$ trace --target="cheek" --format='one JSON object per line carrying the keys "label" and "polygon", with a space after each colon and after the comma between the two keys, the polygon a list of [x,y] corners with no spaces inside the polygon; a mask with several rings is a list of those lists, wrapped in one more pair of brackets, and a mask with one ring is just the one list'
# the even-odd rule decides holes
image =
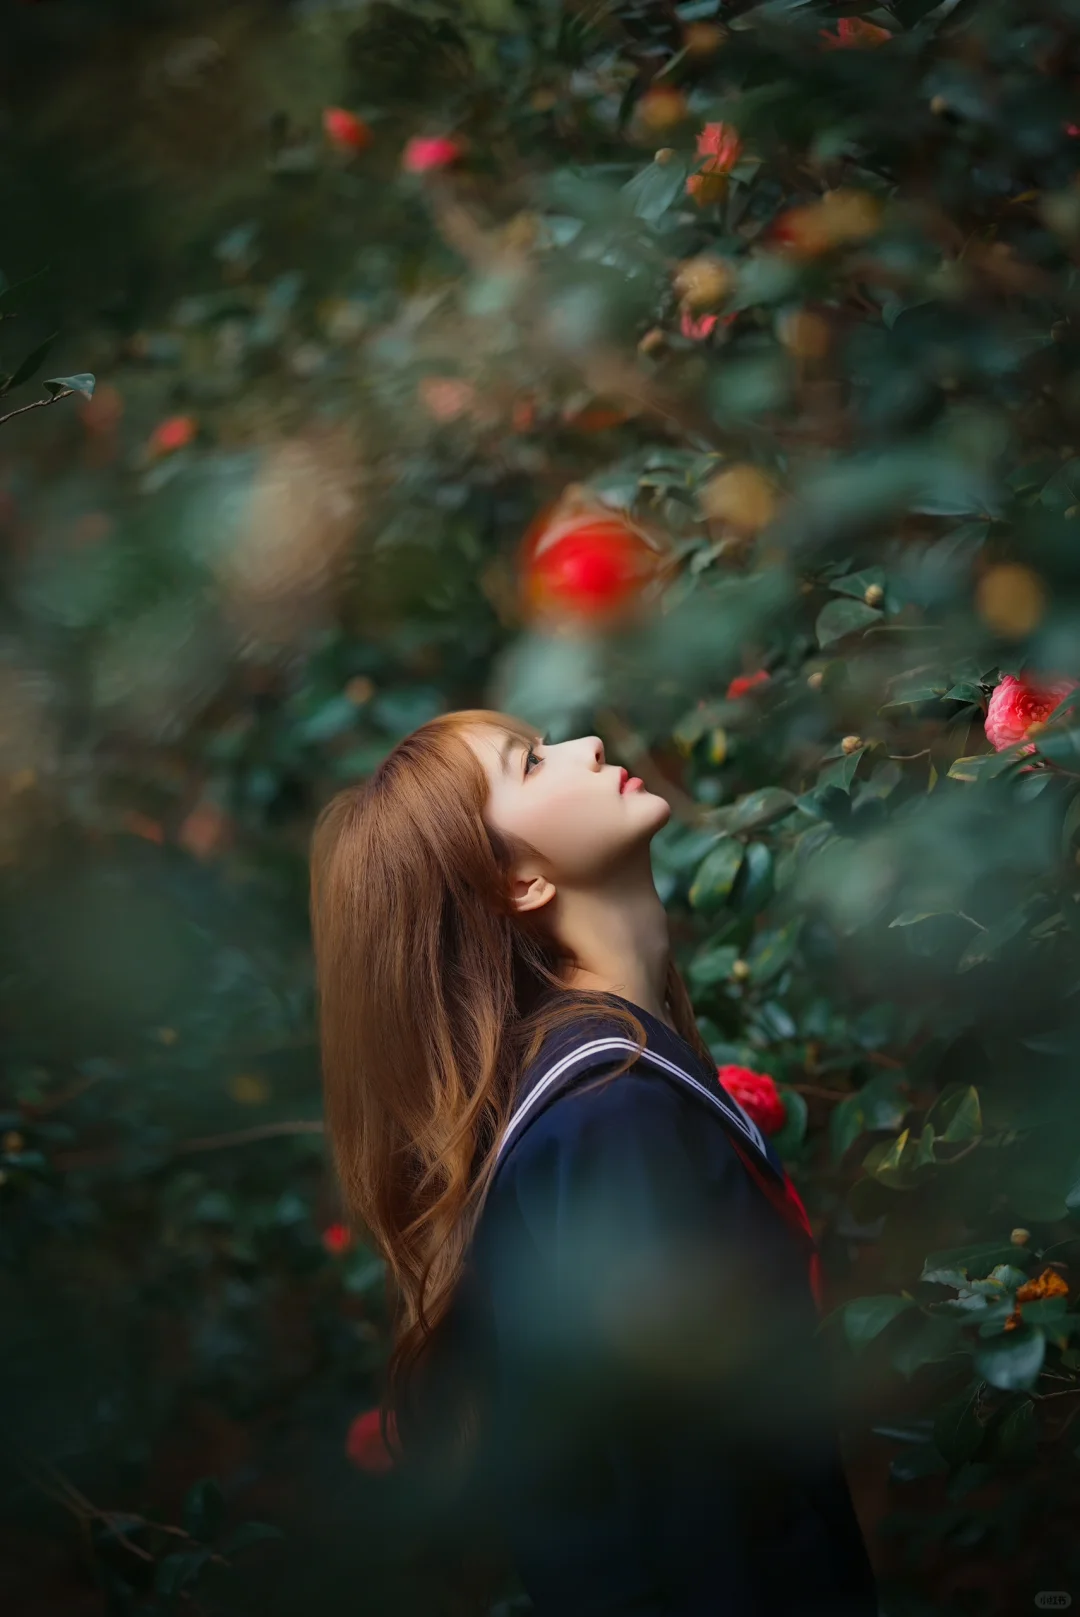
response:
{"label": "cheek", "polygon": [[556,869],[570,875],[587,870],[618,846],[626,831],[626,816],[621,812],[625,806],[613,790],[609,801],[594,781],[590,790],[571,784],[545,783],[545,790],[527,805],[528,828],[523,833]]}

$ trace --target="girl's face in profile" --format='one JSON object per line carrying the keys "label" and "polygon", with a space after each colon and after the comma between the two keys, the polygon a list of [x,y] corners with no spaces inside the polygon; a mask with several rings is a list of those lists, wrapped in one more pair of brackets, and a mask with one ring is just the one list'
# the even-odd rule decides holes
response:
{"label": "girl's face in profile", "polygon": [[485,769],[490,791],[483,818],[492,829],[521,838],[537,850],[544,867],[541,873],[557,885],[586,886],[616,869],[627,854],[645,845],[670,816],[671,806],[663,797],[647,790],[621,766],[606,762],[603,741],[592,735],[549,745],[538,739],[532,747],[505,732],[486,726],[467,729],[463,735]]}

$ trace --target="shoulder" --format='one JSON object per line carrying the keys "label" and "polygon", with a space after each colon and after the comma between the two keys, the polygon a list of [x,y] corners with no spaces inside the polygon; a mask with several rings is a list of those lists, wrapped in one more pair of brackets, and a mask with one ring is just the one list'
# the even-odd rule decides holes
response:
{"label": "shoulder", "polygon": [[710,1220],[718,1198],[730,1197],[743,1177],[743,1169],[722,1124],[681,1083],[652,1068],[633,1067],[613,1076],[591,1070],[581,1084],[558,1094],[509,1147],[492,1184],[487,1218],[526,1231],[543,1245],[556,1238],[575,1240],[574,1232],[599,1220],[620,1230],[623,1239],[646,1238],[649,1231]]}

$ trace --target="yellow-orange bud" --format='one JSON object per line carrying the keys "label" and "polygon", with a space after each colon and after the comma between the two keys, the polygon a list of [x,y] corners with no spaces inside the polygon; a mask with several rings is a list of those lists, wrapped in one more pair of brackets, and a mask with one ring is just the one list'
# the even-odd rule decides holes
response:
{"label": "yellow-orange bud", "polygon": [[752,533],[764,528],[773,518],[776,508],[776,493],[770,480],[755,466],[745,464],[731,467],[713,477],[701,491],[702,505],[709,519],[730,524],[743,532]]}

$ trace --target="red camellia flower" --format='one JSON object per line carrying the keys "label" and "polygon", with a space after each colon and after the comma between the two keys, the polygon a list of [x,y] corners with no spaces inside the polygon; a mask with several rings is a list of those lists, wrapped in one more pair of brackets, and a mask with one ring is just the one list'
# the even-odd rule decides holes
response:
{"label": "red camellia flower", "polygon": [[728,700],[737,700],[743,698],[754,689],[770,682],[770,675],[766,670],[760,669],[751,674],[737,676],[730,682],[726,695]]}
{"label": "red camellia flower", "polygon": [[339,151],[354,153],[366,149],[372,142],[372,131],[364,121],[348,110],[338,107],[326,107],[322,115],[323,130],[329,143]]}
{"label": "red camellia flower", "polygon": [[829,48],[871,48],[882,44],[892,38],[891,32],[887,29],[859,17],[849,17],[838,20],[836,34],[832,35],[825,30],[820,30],[821,36]]}
{"label": "red camellia flower", "polygon": [[786,1109],[772,1077],[734,1064],[718,1067],[718,1078],[721,1084],[738,1102],[765,1134],[771,1135],[779,1131],[786,1119]]}
{"label": "red camellia flower", "polygon": [[[364,1412],[355,1418],[349,1426],[346,1442],[346,1453],[351,1462],[361,1469],[373,1473],[383,1473],[393,1468],[394,1458],[382,1437],[380,1426],[380,1411],[376,1408]],[[392,1440],[396,1440],[396,1424],[392,1412],[388,1421],[388,1429]]]}
{"label": "red camellia flower", "polygon": [[352,1245],[352,1233],[344,1223],[333,1223],[323,1230],[321,1238],[325,1250],[334,1255],[340,1255]]}
{"label": "red camellia flower", "polygon": [[573,490],[537,518],[525,535],[522,545],[520,572],[526,615],[584,619],[608,623],[630,611],[646,583],[656,574],[662,558],[659,548],[624,514],[601,503],[585,491]]}
{"label": "red camellia flower", "polygon": [[402,165],[407,172],[420,174],[445,168],[456,162],[463,154],[464,148],[460,142],[451,137],[443,136],[415,137],[409,140],[403,152]]}
{"label": "red camellia flower", "polygon": [[[985,721],[985,735],[995,750],[999,751],[1026,740],[1033,725],[1042,724],[1053,710],[1080,682],[1073,679],[1062,679],[1039,686],[1029,679],[1006,675],[995,688],[991,696]],[[1030,752],[1035,750],[1035,742],[1024,750]]]}
{"label": "red camellia flower", "polygon": [[176,452],[190,444],[197,437],[198,425],[193,416],[173,416],[163,421],[153,430],[148,443],[148,450],[151,456],[158,457]]}
{"label": "red camellia flower", "polygon": [[698,171],[687,178],[686,191],[700,205],[719,200],[726,192],[728,175],[740,158],[743,148],[740,136],[732,126],[722,123],[705,124],[697,140],[697,153],[705,160]]}

